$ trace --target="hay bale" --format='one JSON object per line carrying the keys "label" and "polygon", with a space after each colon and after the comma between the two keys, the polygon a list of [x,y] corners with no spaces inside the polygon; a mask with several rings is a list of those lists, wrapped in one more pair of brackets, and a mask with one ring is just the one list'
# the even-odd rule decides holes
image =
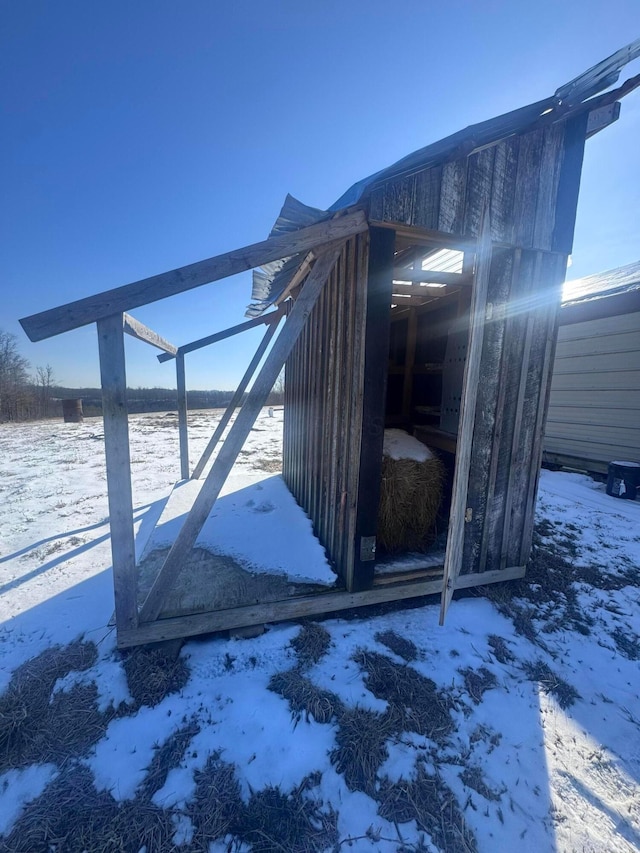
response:
{"label": "hay bale", "polygon": [[434,537],[436,520],[442,497],[442,487],[445,475],[444,463],[423,444],[402,430],[385,430],[381,491],[378,518],[377,543],[388,552],[424,550]]}

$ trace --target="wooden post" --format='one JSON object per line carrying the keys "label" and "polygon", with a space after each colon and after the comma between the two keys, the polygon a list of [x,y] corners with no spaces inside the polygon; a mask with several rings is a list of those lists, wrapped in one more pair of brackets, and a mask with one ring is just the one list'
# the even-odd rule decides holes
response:
{"label": "wooden post", "polygon": [[177,393],[178,417],[181,479],[185,480],[189,478],[189,464],[187,411],[187,398],[184,353],[178,352],[176,356],[176,371]]}
{"label": "wooden post", "polygon": [[261,360],[278,326],[279,321],[284,313],[280,312],[276,322],[270,323],[264,336],[245,373],[212,436],[194,470],[191,479],[198,479],[201,475],[205,466],[218,443],[222,434],[235,410],[241,401],[248,384]]}
{"label": "wooden post", "polygon": [[366,307],[364,384],[362,402],[361,439],[355,527],[355,551],[352,577],[345,577],[347,591],[354,592],[369,588],[373,583],[375,563],[377,523],[380,493],[384,435],[384,414],[388,363],[395,232],[389,229],[371,228],[370,233]]}
{"label": "wooden post", "polygon": [[102,394],[110,528],[113,567],[116,622],[118,630],[128,630],[137,627],[136,576],[130,456],[127,407],[123,320],[123,314],[117,314],[97,321]]}
{"label": "wooden post", "polygon": [[157,577],[141,609],[140,620],[146,622],[156,619],[160,613],[165,595],[179,573],[187,553],[193,546],[255,421],[314,306],[326,281],[339,257],[342,247],[341,243],[320,254],[312,271],[303,286],[281,334],[270,352],[219,453],[201,488],[192,508]]}

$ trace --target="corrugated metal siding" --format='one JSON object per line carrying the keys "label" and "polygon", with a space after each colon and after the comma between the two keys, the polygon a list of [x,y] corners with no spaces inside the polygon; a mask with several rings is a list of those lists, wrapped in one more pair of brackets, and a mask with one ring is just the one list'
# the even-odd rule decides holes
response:
{"label": "corrugated metal siding", "polygon": [[346,581],[352,577],[354,558],[356,513],[362,428],[362,401],[364,385],[364,346],[369,236],[365,234],[349,240],[286,365],[283,476],[293,495],[312,520],[316,533],[340,577]]}
{"label": "corrugated metal siding", "polygon": [[545,438],[545,452],[551,460],[554,456],[571,458],[587,467],[593,462],[595,470],[601,470],[613,459],[640,461],[640,312],[560,326]]}

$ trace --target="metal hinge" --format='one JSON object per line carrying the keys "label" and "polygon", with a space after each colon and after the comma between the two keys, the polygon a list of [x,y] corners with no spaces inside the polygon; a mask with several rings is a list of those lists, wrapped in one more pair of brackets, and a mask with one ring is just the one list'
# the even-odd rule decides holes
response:
{"label": "metal hinge", "polygon": [[472,521],[473,517],[473,510],[471,507],[467,507],[465,511],[465,515],[464,519],[466,523],[468,523]]}
{"label": "metal hinge", "polygon": [[375,560],[376,551],[376,536],[362,536],[360,543],[360,561],[362,562]]}

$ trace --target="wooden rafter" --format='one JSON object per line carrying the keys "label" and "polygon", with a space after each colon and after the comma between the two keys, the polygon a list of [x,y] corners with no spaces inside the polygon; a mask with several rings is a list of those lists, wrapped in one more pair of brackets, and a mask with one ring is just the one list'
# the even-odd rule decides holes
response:
{"label": "wooden rafter", "polygon": [[139,340],[161,349],[166,353],[168,358],[174,357],[177,352],[177,348],[152,330],[129,315],[125,313],[123,316],[123,327],[125,333]]}
{"label": "wooden rafter", "polygon": [[[282,315],[279,311],[273,311],[265,315],[247,321],[217,333],[202,338],[181,346],[177,348],[177,353],[184,355],[237,335],[247,330],[279,320]],[[176,356],[168,353],[164,353],[157,356],[159,362],[164,362],[170,360]]]}
{"label": "wooden rafter", "polygon": [[272,237],[266,240],[136,282],[23,318],[19,321],[30,340],[35,342],[116,314],[130,310],[266,264],[270,262],[311,250],[334,240],[342,240],[368,229],[367,220],[363,211],[357,210],[330,220],[312,225],[297,231]]}

